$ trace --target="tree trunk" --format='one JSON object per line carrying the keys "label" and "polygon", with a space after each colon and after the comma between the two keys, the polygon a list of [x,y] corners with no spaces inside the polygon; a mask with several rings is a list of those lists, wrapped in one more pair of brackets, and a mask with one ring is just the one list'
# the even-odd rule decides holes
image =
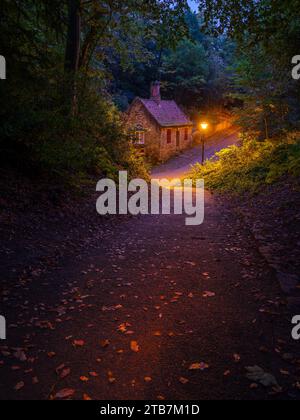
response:
{"label": "tree trunk", "polygon": [[65,70],[67,81],[68,88],[68,92],[67,96],[70,104],[71,104],[71,114],[75,115],[77,111],[77,99],[76,78],[79,67],[80,48],[81,28],[80,4],[80,0],[68,0],[68,24],[67,41],[65,57]]}

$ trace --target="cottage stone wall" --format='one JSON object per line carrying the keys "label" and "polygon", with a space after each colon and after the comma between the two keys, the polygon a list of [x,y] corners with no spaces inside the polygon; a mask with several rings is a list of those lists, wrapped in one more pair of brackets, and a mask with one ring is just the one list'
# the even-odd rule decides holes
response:
{"label": "cottage stone wall", "polygon": [[135,127],[140,126],[145,130],[145,152],[147,156],[156,161],[160,159],[160,137],[161,135],[160,128],[158,125],[145,109],[141,102],[136,101],[131,107],[129,111],[128,116],[126,120],[126,128],[129,130],[133,130]]}
{"label": "cottage stone wall", "polygon": [[[140,126],[145,130],[145,154],[151,159],[155,161],[165,161],[180,152],[192,146],[192,127],[170,128],[171,132],[171,142],[169,145],[168,140],[168,128],[161,128],[146,110],[141,102],[137,101],[134,102],[129,111],[126,120],[126,127],[129,131],[135,129],[135,127]],[[179,147],[177,144],[176,139],[176,133],[180,133]],[[185,141],[185,129],[187,128],[188,132],[188,139]]]}
{"label": "cottage stone wall", "polygon": [[[184,128],[170,128],[172,129],[163,128],[161,132],[161,138],[160,159],[161,161],[165,161],[178,153],[184,151],[192,146],[192,127],[183,127]],[[168,130],[171,130],[171,144],[168,143]],[[187,128],[188,132],[188,138],[189,139],[185,140],[185,129]],[[179,146],[177,143],[177,133],[178,131],[180,136],[179,139]]]}

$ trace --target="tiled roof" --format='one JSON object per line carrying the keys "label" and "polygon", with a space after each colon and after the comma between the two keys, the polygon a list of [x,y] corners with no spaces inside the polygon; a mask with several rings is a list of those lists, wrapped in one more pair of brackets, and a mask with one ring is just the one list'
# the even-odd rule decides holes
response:
{"label": "tiled roof", "polygon": [[154,100],[148,99],[139,99],[147,110],[161,127],[175,127],[190,126],[194,124],[190,120],[178,106],[175,101],[162,100],[158,102]]}

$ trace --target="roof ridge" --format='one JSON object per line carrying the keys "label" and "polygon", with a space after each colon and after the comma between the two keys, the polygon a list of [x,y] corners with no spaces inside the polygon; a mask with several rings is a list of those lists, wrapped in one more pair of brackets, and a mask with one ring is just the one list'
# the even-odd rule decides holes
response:
{"label": "roof ridge", "polygon": [[144,99],[139,97],[135,100],[140,100],[143,105],[147,111],[155,120],[160,126],[165,127],[172,127],[189,126],[193,125],[190,119],[176,102],[175,100],[163,100],[158,103],[152,99]]}

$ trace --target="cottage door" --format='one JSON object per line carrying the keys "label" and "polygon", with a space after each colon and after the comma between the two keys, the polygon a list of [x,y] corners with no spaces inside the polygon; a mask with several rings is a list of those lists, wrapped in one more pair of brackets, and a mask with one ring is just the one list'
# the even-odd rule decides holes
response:
{"label": "cottage door", "polygon": [[180,132],[179,129],[176,133],[176,149],[180,149]]}

